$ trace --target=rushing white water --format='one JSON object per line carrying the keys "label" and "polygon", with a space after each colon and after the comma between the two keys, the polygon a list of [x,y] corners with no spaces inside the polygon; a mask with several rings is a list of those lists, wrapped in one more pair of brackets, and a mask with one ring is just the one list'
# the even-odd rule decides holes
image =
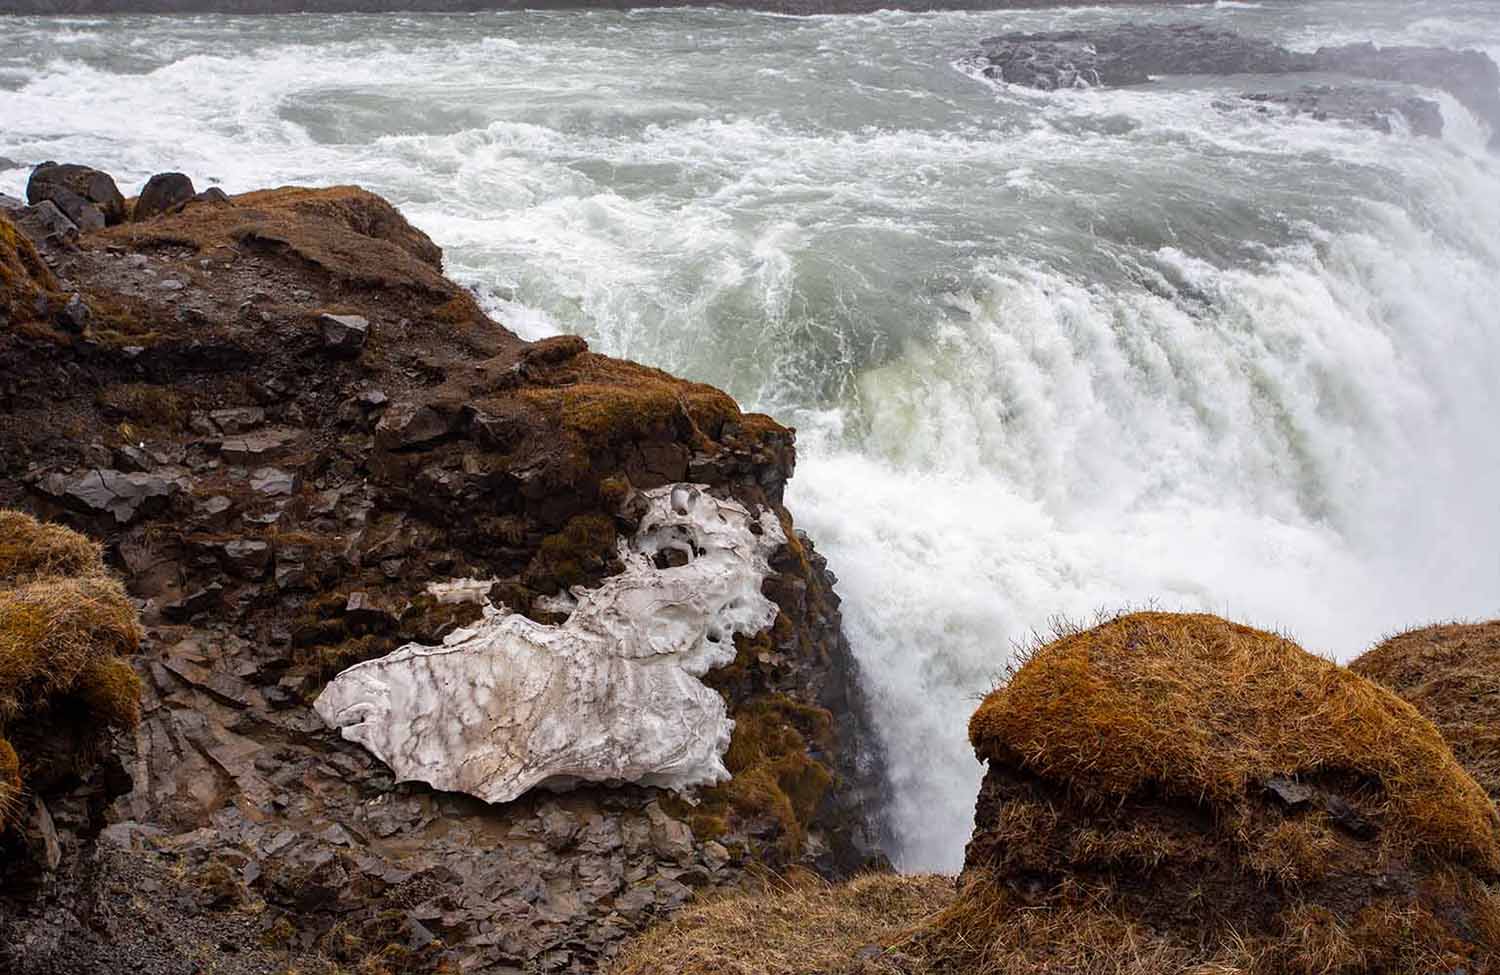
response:
{"label": "rushing white water", "polygon": [[[390,197],[446,248],[451,272],[476,288],[500,318],[527,335],[576,330],[599,347],[714,383],[800,427],[801,461],[789,503],[833,564],[890,761],[901,864],[952,867],[960,860],[979,772],[963,741],[965,717],[1019,640],[1053,616],[1140,603],[1209,610],[1288,631],[1311,648],[1348,658],[1388,631],[1429,620],[1500,614],[1500,162],[1483,148],[1489,134],[1449,98],[1443,140],[1220,111],[1214,101],[1255,84],[1242,79],[1174,79],[1144,90],[1043,94],[990,87],[952,67],[980,36],[1130,18],[1224,23],[1299,47],[1358,40],[1476,46],[1500,55],[1500,15],[1487,0],[1315,0],[1292,6],[1267,1],[1195,7],[794,19],[728,12],[570,13],[440,16],[15,20],[0,41],[0,157],[88,161],[114,171],[132,192],[154,171],[177,168],[235,191],[279,183],[359,182]],[[0,168],[0,191],[18,192],[25,168]]]}

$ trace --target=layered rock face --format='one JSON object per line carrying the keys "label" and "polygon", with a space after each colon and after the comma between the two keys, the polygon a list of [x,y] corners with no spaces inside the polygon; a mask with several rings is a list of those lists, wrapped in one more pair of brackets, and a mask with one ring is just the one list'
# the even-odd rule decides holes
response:
{"label": "layered rock face", "polygon": [[[1006,34],[982,40],[979,52],[965,60],[973,69],[993,80],[1049,91],[1066,88],[1141,85],[1158,75],[1285,75],[1309,72],[1340,74],[1357,79],[1412,84],[1448,92],[1488,125],[1500,146],[1500,68],[1483,52],[1412,46],[1379,47],[1368,43],[1324,48],[1308,54],[1219,29],[1181,23],[1177,25],[1124,25],[1096,30]],[[1279,106],[1290,112],[1366,125],[1388,131],[1391,117],[1401,117],[1417,135],[1441,134],[1441,114],[1436,104],[1401,92],[1355,84],[1340,87],[1308,85],[1294,93],[1248,93],[1243,98],[1253,107]]]}
{"label": "layered rock face", "polygon": [[[38,884],[0,898],[7,972],[91,972],[124,963],[150,971],[192,972],[204,956],[221,972],[327,968],[422,971],[462,958],[468,971],[590,971],[624,936],[701,889],[736,884],[752,865],[806,865],[835,875],[875,857],[876,829],[863,807],[879,785],[830,575],[780,501],[794,462],[793,433],[713,389],[592,353],[575,337],[526,344],[486,317],[469,294],[442,276],[440,250],[381,199],[354,188],[194,194],[173,179],[157,181],[151,211],[101,230],[48,233],[34,223],[49,199],[0,220],[27,273],[4,282],[13,313],[0,328],[0,505],[25,509],[104,539],[107,559],[122,570],[146,627],[137,669],[144,683],[141,726],[116,744],[128,777],[104,818],[60,827],[62,864]],[[573,791],[475,788],[501,805],[408,782],[397,751],[385,751],[398,773],[324,723],[312,705],[340,672],[396,674],[397,661],[464,637],[494,643],[504,627],[541,647],[604,645],[617,618],[655,612],[668,639],[596,673],[598,700],[637,701],[613,683],[628,668],[678,667],[636,688],[683,721],[677,744],[704,737],[681,782],[734,777],[687,797],[643,785],[587,785],[563,763],[542,777]],[[695,572],[724,581],[699,606],[652,601]],[[429,695],[435,716],[464,706],[457,696]],[[711,653],[688,634],[717,621]],[[623,762],[602,778],[652,777]],[[581,670],[530,670],[575,681]]]}

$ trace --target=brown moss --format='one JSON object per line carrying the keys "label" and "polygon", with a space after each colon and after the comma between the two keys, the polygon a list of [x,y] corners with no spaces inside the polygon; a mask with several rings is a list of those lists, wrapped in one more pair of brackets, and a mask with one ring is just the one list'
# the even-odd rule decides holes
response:
{"label": "brown moss", "polygon": [[21,806],[22,784],[19,756],[13,746],[4,738],[0,736],[0,832],[4,831],[13,822]]}
{"label": "brown moss", "polygon": [[1494,799],[1500,799],[1500,620],[1471,624],[1446,624],[1412,630],[1388,639],[1350,664],[1351,670],[1390,689],[1411,704],[1438,728],[1461,764]]}
{"label": "brown moss", "polygon": [[138,249],[156,247],[188,247],[201,253],[228,246],[293,258],[345,282],[364,286],[404,288],[448,300],[461,291],[441,276],[441,250],[382,198],[356,187],[343,186],[320,189],[286,187],[235,196],[232,207],[190,205],[182,211],[142,223],[132,223],[106,229],[97,236],[104,241]]}
{"label": "brown moss", "polygon": [[1235,804],[1249,789],[1272,778],[1344,774],[1369,782],[1383,797],[1386,842],[1401,850],[1421,848],[1471,861],[1492,870],[1500,868],[1496,815],[1487,797],[1461,768],[1432,724],[1391,693],[1277,636],[1207,615],[1140,613],[1067,636],[1039,649],[1008,683],[989,696],[970,721],[970,739],[981,759],[1014,766],[1108,805],[1153,788],[1169,796],[1211,803]]}
{"label": "brown moss", "polygon": [[143,383],[126,383],[113,385],[100,390],[96,397],[97,404],[111,418],[125,418],[146,427],[177,429],[183,426],[188,412],[181,394],[170,388]]}
{"label": "brown moss", "polygon": [[12,720],[24,711],[42,705],[53,696],[73,692],[90,665],[116,654],[132,654],[138,649],[141,633],[134,609],[118,582],[102,575],[75,579],[51,578],[0,591],[0,723]]}
{"label": "brown moss", "polygon": [[629,441],[711,440],[717,437],[726,420],[742,416],[732,397],[712,387],[684,381],[658,370],[586,352],[569,358],[554,370],[553,385],[528,386],[518,391],[522,400],[559,416],[564,427],[590,445],[608,446]]}
{"label": "brown moss", "polygon": [[[97,740],[105,729],[133,726],[139,719],[140,680],[120,656],[136,652],[143,635],[134,609],[119,582],[105,574],[97,546],[80,535],[15,512],[0,512],[0,675],[0,830],[23,787],[22,770],[34,779],[39,771],[49,782],[53,772],[81,771],[96,758]],[[5,738],[23,745],[15,749]]]}
{"label": "brown moss", "polygon": [[525,572],[523,579],[527,586],[541,593],[554,594],[560,590],[597,581],[603,576],[619,570],[617,555],[618,534],[613,519],[600,514],[583,514],[571,518],[562,530],[544,538]]}
{"label": "brown moss", "polygon": [[667,800],[669,811],[687,820],[700,840],[717,838],[728,832],[735,821],[768,821],[776,826],[776,844],[781,856],[790,860],[799,854],[808,828],[834,779],[827,766],[811,756],[810,749],[828,745],[832,732],[832,715],[824,709],[804,705],[784,695],[774,694],[750,700],[734,713],[735,726],[724,762],[733,777],[726,783],[700,792],[696,807],[676,800]]}
{"label": "brown moss", "polygon": [[1458,969],[1486,971],[1500,949],[1494,933],[1498,822],[1486,796],[1460,768],[1430,723],[1387,691],[1274,635],[1210,616],[1142,613],[1064,634],[1032,653],[970,720],[971,741],[990,766],[977,803],[975,832],[966,852],[963,893],[953,907],[916,937],[913,948],[937,971],[988,973],[1019,971],[1094,972],[1397,973],[1408,975]]}
{"label": "brown moss", "polygon": [[11,586],[27,583],[46,576],[74,576],[99,574],[104,571],[100,547],[85,536],[60,526],[44,523],[20,512],[0,510],[0,585]]}
{"label": "brown moss", "polygon": [[0,214],[0,326],[15,327],[32,324],[49,324],[53,306],[61,307],[57,281],[29,239],[6,217]]}

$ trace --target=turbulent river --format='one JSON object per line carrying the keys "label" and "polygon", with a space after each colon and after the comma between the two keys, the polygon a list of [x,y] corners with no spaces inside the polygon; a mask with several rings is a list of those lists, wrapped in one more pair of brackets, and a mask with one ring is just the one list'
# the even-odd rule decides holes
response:
{"label": "turbulent river", "polygon": [[1310,648],[1347,659],[1390,631],[1424,621],[1500,614],[1500,164],[1479,124],[1444,95],[1441,140],[1215,108],[1243,79],[1170,78],[1149,89],[1044,93],[999,88],[963,73],[958,61],[982,37],[1008,30],[1183,19],[1231,27],[1302,49],[1357,40],[1481,47],[1500,59],[1500,15],[1488,0],[1311,2],[797,19],[724,11],[6,20],[0,38],[0,157],[0,191],[20,194],[29,163],[51,158],[105,167],[133,194],[153,171],[176,169],[234,192],[278,184],[360,183],[390,198],[446,249],[450,274],[477,289],[495,316],[523,335],[580,332],[597,348],[716,384],[799,429],[800,466],[788,501],[835,569],[891,771],[898,861],[907,868],[957,866],[980,773],[964,742],[965,717],[1016,648],[1052,619],[1141,604],[1209,610],[1290,633]]}

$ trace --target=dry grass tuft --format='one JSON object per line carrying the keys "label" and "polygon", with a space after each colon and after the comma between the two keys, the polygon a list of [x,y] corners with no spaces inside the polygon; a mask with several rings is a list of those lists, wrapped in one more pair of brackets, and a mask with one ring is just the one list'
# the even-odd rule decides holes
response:
{"label": "dry grass tuft", "polygon": [[1386,640],[1350,664],[1351,670],[1392,690],[1435,724],[1460,762],[1492,798],[1500,799],[1500,619],[1482,623],[1438,625],[1409,631]]}
{"label": "dry grass tuft", "polygon": [[[106,574],[97,545],[80,535],[15,512],[0,512],[0,747],[0,829],[4,828],[15,808],[27,766],[26,753],[19,755],[5,739],[34,741],[48,737],[40,729],[55,708],[81,709],[94,730],[132,726],[139,720],[140,681],[123,656],[137,652],[142,635],[136,613],[119,582]],[[92,742],[79,742],[79,763],[92,756]]]}
{"label": "dry grass tuft", "polygon": [[100,548],[97,543],[75,532],[60,526],[43,523],[20,512],[0,510],[0,586],[20,585],[48,576],[80,576],[101,574],[104,570]]}
{"label": "dry grass tuft", "polygon": [[748,891],[722,896],[685,909],[630,944],[609,971],[615,975],[861,975],[902,971],[899,952],[887,952],[888,945],[901,943],[905,932],[946,908],[955,897],[952,877],[871,874],[834,887],[813,879],[804,882],[764,881]]}
{"label": "dry grass tuft", "polygon": [[60,300],[57,281],[28,238],[6,217],[0,214],[0,327],[6,327],[48,322],[50,307]]}
{"label": "dry grass tuft", "polygon": [[572,357],[555,369],[555,385],[528,386],[518,392],[523,400],[548,412],[556,412],[565,428],[590,446],[610,446],[632,441],[714,440],[726,421],[742,416],[732,397],[710,386],[684,381],[659,370],[586,352]]}

